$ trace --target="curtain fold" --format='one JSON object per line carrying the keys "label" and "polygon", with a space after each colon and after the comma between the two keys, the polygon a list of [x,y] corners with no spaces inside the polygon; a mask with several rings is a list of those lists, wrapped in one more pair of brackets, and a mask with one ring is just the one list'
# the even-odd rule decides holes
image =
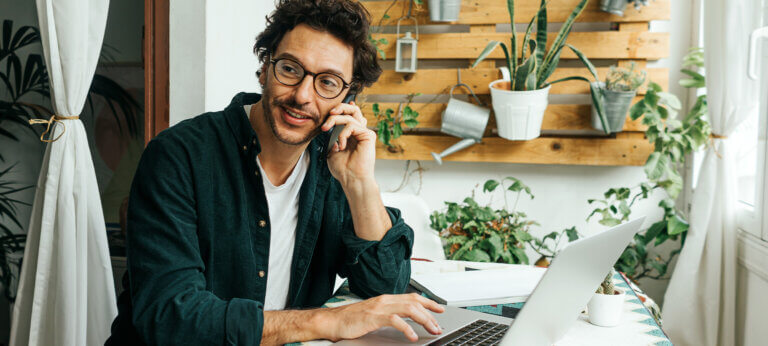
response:
{"label": "curtain fold", "polygon": [[[690,230],[667,289],[662,313],[665,330],[674,344],[703,346],[718,345],[735,345],[736,267],[736,239],[737,231],[736,214],[737,192],[733,144],[729,139],[714,139],[711,147],[705,152],[698,183],[694,190],[690,215]],[[758,85],[747,77],[747,63],[749,35],[759,22],[759,0],[703,0],[704,19],[703,24],[705,61],[709,115],[713,133],[727,137],[731,135],[741,122],[748,117],[757,115]]]}
{"label": "curtain fold", "polygon": [[[79,119],[54,122],[50,138],[60,138],[48,144],[39,178],[29,226],[16,303],[14,305],[10,345],[102,345],[109,335],[110,325],[117,313],[113,280],[105,227],[96,178],[84,127]],[[100,54],[107,18],[108,0],[36,0],[42,45],[50,80],[52,102],[57,116],[78,116],[83,109]]]}

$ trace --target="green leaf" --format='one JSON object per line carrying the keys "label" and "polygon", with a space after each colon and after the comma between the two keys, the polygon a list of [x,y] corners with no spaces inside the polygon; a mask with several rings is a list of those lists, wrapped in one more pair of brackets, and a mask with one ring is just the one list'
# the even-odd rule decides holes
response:
{"label": "green leaf", "polygon": [[549,74],[554,71],[554,67],[558,65],[560,53],[571,30],[576,18],[580,16],[588,2],[587,0],[581,0],[574,9],[564,23],[558,33],[548,53],[544,59],[540,73],[536,78],[542,82],[549,78]]}
{"label": "green leaf", "polygon": [[660,179],[667,170],[667,167],[669,163],[668,157],[659,152],[653,152],[648,158],[644,167],[648,179],[652,180],[656,180]]}
{"label": "green leaf", "polygon": [[546,51],[548,35],[547,30],[547,11],[546,4],[547,0],[541,0],[540,8],[537,14],[537,30],[536,37],[537,47],[541,47],[535,52],[535,57],[537,62],[537,66],[542,66],[545,52]]}
{"label": "green leaf", "polygon": [[651,225],[651,226],[645,234],[644,237],[644,241],[645,243],[649,243],[653,240],[667,227],[667,223],[663,220],[655,223]]}
{"label": "green leaf", "polygon": [[374,114],[374,115],[378,116],[380,112],[380,107],[378,103],[374,103],[372,106],[372,110]]}
{"label": "green leaf", "polygon": [[569,242],[572,242],[579,239],[579,235],[575,227],[575,226],[564,230],[565,231]]}
{"label": "green leaf", "polygon": [[665,104],[669,106],[671,108],[677,110],[681,109],[682,107],[680,100],[673,94],[666,92],[658,92],[657,94]]}
{"label": "green leaf", "polygon": [[572,50],[581,61],[588,69],[594,78],[595,82],[599,81],[599,77],[595,67],[594,66],[588,58],[579,50],[575,47],[569,44],[565,45]]}
{"label": "green leaf", "polygon": [[504,246],[501,238],[498,234],[494,233],[491,236],[483,240],[479,245],[480,248],[484,250],[488,253],[490,257],[490,261],[497,261],[500,256],[504,250]]}
{"label": "green leaf", "polygon": [[377,41],[381,44],[385,44],[383,45],[389,44],[389,42],[386,38],[382,38]]}
{"label": "green leaf", "polygon": [[392,128],[392,139],[396,139],[400,137],[403,133],[403,131],[400,123],[398,122],[394,122]]}
{"label": "green leaf", "polygon": [[406,119],[403,121],[406,126],[410,128],[415,128],[419,123],[420,122],[414,119]]}
{"label": "green leaf", "polygon": [[604,218],[599,221],[600,224],[605,226],[612,227],[621,224],[621,220],[611,217],[607,217],[609,218]]}
{"label": "green leaf", "polygon": [[484,192],[490,192],[494,191],[499,184],[500,183],[495,180],[489,180],[485,182],[483,189]]}
{"label": "green leaf", "polygon": [[675,215],[671,217],[667,220],[667,227],[669,235],[676,235],[685,232],[689,229],[689,223],[678,215],[676,212]]}
{"label": "green leaf", "polygon": [[487,44],[485,48],[478,57],[475,61],[471,67],[472,68],[474,68],[488,56],[497,46],[501,45],[506,51],[506,48],[502,42],[494,40],[492,40]]}
{"label": "green leaf", "polygon": [[489,254],[478,248],[475,248],[465,253],[462,259],[467,261],[480,262],[491,262],[491,258]]}

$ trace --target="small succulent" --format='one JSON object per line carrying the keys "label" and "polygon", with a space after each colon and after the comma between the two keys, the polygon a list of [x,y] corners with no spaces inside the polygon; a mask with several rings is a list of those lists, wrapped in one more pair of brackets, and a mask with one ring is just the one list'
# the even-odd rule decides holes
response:
{"label": "small succulent", "polygon": [[635,9],[639,9],[644,6],[648,6],[649,4],[649,0],[630,0],[629,2],[634,4]]}
{"label": "small succulent", "polygon": [[611,271],[610,271],[596,291],[597,294],[602,294],[613,295],[615,292],[615,286],[613,282],[614,270],[615,269],[611,269]]}
{"label": "small succulent", "polygon": [[633,91],[638,89],[646,80],[646,71],[638,70],[635,62],[630,62],[629,68],[611,66],[605,80],[605,86],[607,90],[622,92]]}

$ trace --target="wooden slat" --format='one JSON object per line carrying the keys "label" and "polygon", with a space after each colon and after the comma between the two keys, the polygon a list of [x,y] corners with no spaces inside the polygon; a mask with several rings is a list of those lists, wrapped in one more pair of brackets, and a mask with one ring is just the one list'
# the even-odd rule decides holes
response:
{"label": "wooden slat", "polygon": [[[384,94],[398,94],[421,93],[426,95],[443,93],[456,83],[457,73],[456,69],[431,69],[427,70],[420,70],[414,74],[408,75],[389,70],[383,72],[378,81],[372,86],[363,90],[367,95]],[[478,69],[461,69],[462,81],[471,86],[476,94],[489,94],[488,84],[501,77],[498,69]],[[553,84],[550,94],[585,94],[589,92],[589,87],[586,82],[576,81]],[[666,90],[668,86],[669,73],[667,68],[647,68],[648,80],[654,81]],[[585,68],[557,68],[549,80],[554,80],[570,76],[582,76],[591,79],[593,78]],[[600,79],[603,80],[609,68],[597,68]],[[645,88],[640,88],[639,94],[644,94]]]}
{"label": "wooden slat", "polygon": [[[497,137],[484,138],[483,142],[446,157],[444,161],[523,163],[612,166],[643,165],[652,151],[652,146],[647,140],[638,138],[619,139],[601,138],[561,138],[543,137],[528,141],[510,141]],[[431,152],[440,152],[457,142],[458,138],[447,136],[409,135],[398,138],[394,143],[403,147],[404,151],[400,153],[391,153],[381,143],[377,143],[377,159],[415,160],[432,160]]]}
{"label": "wooden slat", "polygon": [[[567,42],[581,50],[589,59],[642,59],[655,60],[669,56],[669,33],[651,32],[634,32],[599,31],[595,32],[572,32],[569,36]],[[476,59],[490,40],[496,40],[509,43],[510,33],[494,33],[480,32],[478,33],[458,33],[424,34],[420,35],[418,43],[418,59]],[[390,44],[379,46],[385,52],[387,57],[395,57],[397,34],[377,34],[374,38],[386,38]],[[569,49],[564,49],[561,58],[566,59],[577,59],[576,55]],[[504,58],[502,50],[497,48],[489,57],[498,59]],[[553,43],[557,33],[549,33],[548,46]],[[519,33],[518,46],[522,46],[524,33]]]}
{"label": "wooden slat", "polygon": [[[547,107],[542,124],[542,130],[588,130],[592,129],[590,122],[591,116],[591,105],[575,105],[551,104]],[[434,129],[439,130],[441,126],[441,115],[447,104],[435,104],[413,103],[410,107],[419,113],[418,119],[419,123],[415,128],[424,129]],[[642,125],[640,121],[632,121],[628,116],[622,131],[645,131],[647,126]],[[372,104],[364,104],[362,108],[363,113],[371,126],[375,125],[377,121],[370,109]],[[398,107],[398,103],[378,103],[382,110],[389,108],[397,111]],[[495,129],[495,118],[492,113],[489,121],[488,128]],[[638,97],[635,101],[641,100]]]}
{"label": "wooden slat", "polygon": [[[659,0],[651,1],[648,6],[638,11],[632,6],[628,6],[623,16],[612,15],[599,10],[599,0],[591,0],[577,21],[582,22],[645,22],[653,20],[671,20],[670,9],[671,0]],[[509,18],[505,1],[493,0],[463,0],[459,20],[455,24],[500,24],[509,23]],[[559,0],[550,2],[547,8],[548,20],[553,23],[564,22],[580,0]],[[527,24],[539,9],[540,1],[521,1],[517,0],[515,10],[515,23]],[[363,1],[364,6],[370,11],[373,25],[377,25],[392,1]],[[383,21],[383,25],[395,25],[400,15],[406,13],[408,5],[406,1],[399,1],[387,12],[391,19]],[[426,4],[421,11],[415,11],[420,24],[430,24]]]}

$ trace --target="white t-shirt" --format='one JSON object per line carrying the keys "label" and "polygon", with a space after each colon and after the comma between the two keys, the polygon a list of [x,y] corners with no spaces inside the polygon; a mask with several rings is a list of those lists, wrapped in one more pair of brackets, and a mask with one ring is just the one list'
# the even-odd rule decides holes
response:
{"label": "white t-shirt", "polygon": [[[285,308],[287,303],[290,280],[291,267],[293,256],[298,218],[299,198],[301,186],[308,170],[310,160],[306,150],[301,156],[286,182],[279,186],[274,186],[268,179],[258,158],[256,160],[262,179],[268,205],[270,225],[270,237],[266,292],[264,306],[264,310],[281,310]],[[247,114],[250,107],[246,107]]]}

